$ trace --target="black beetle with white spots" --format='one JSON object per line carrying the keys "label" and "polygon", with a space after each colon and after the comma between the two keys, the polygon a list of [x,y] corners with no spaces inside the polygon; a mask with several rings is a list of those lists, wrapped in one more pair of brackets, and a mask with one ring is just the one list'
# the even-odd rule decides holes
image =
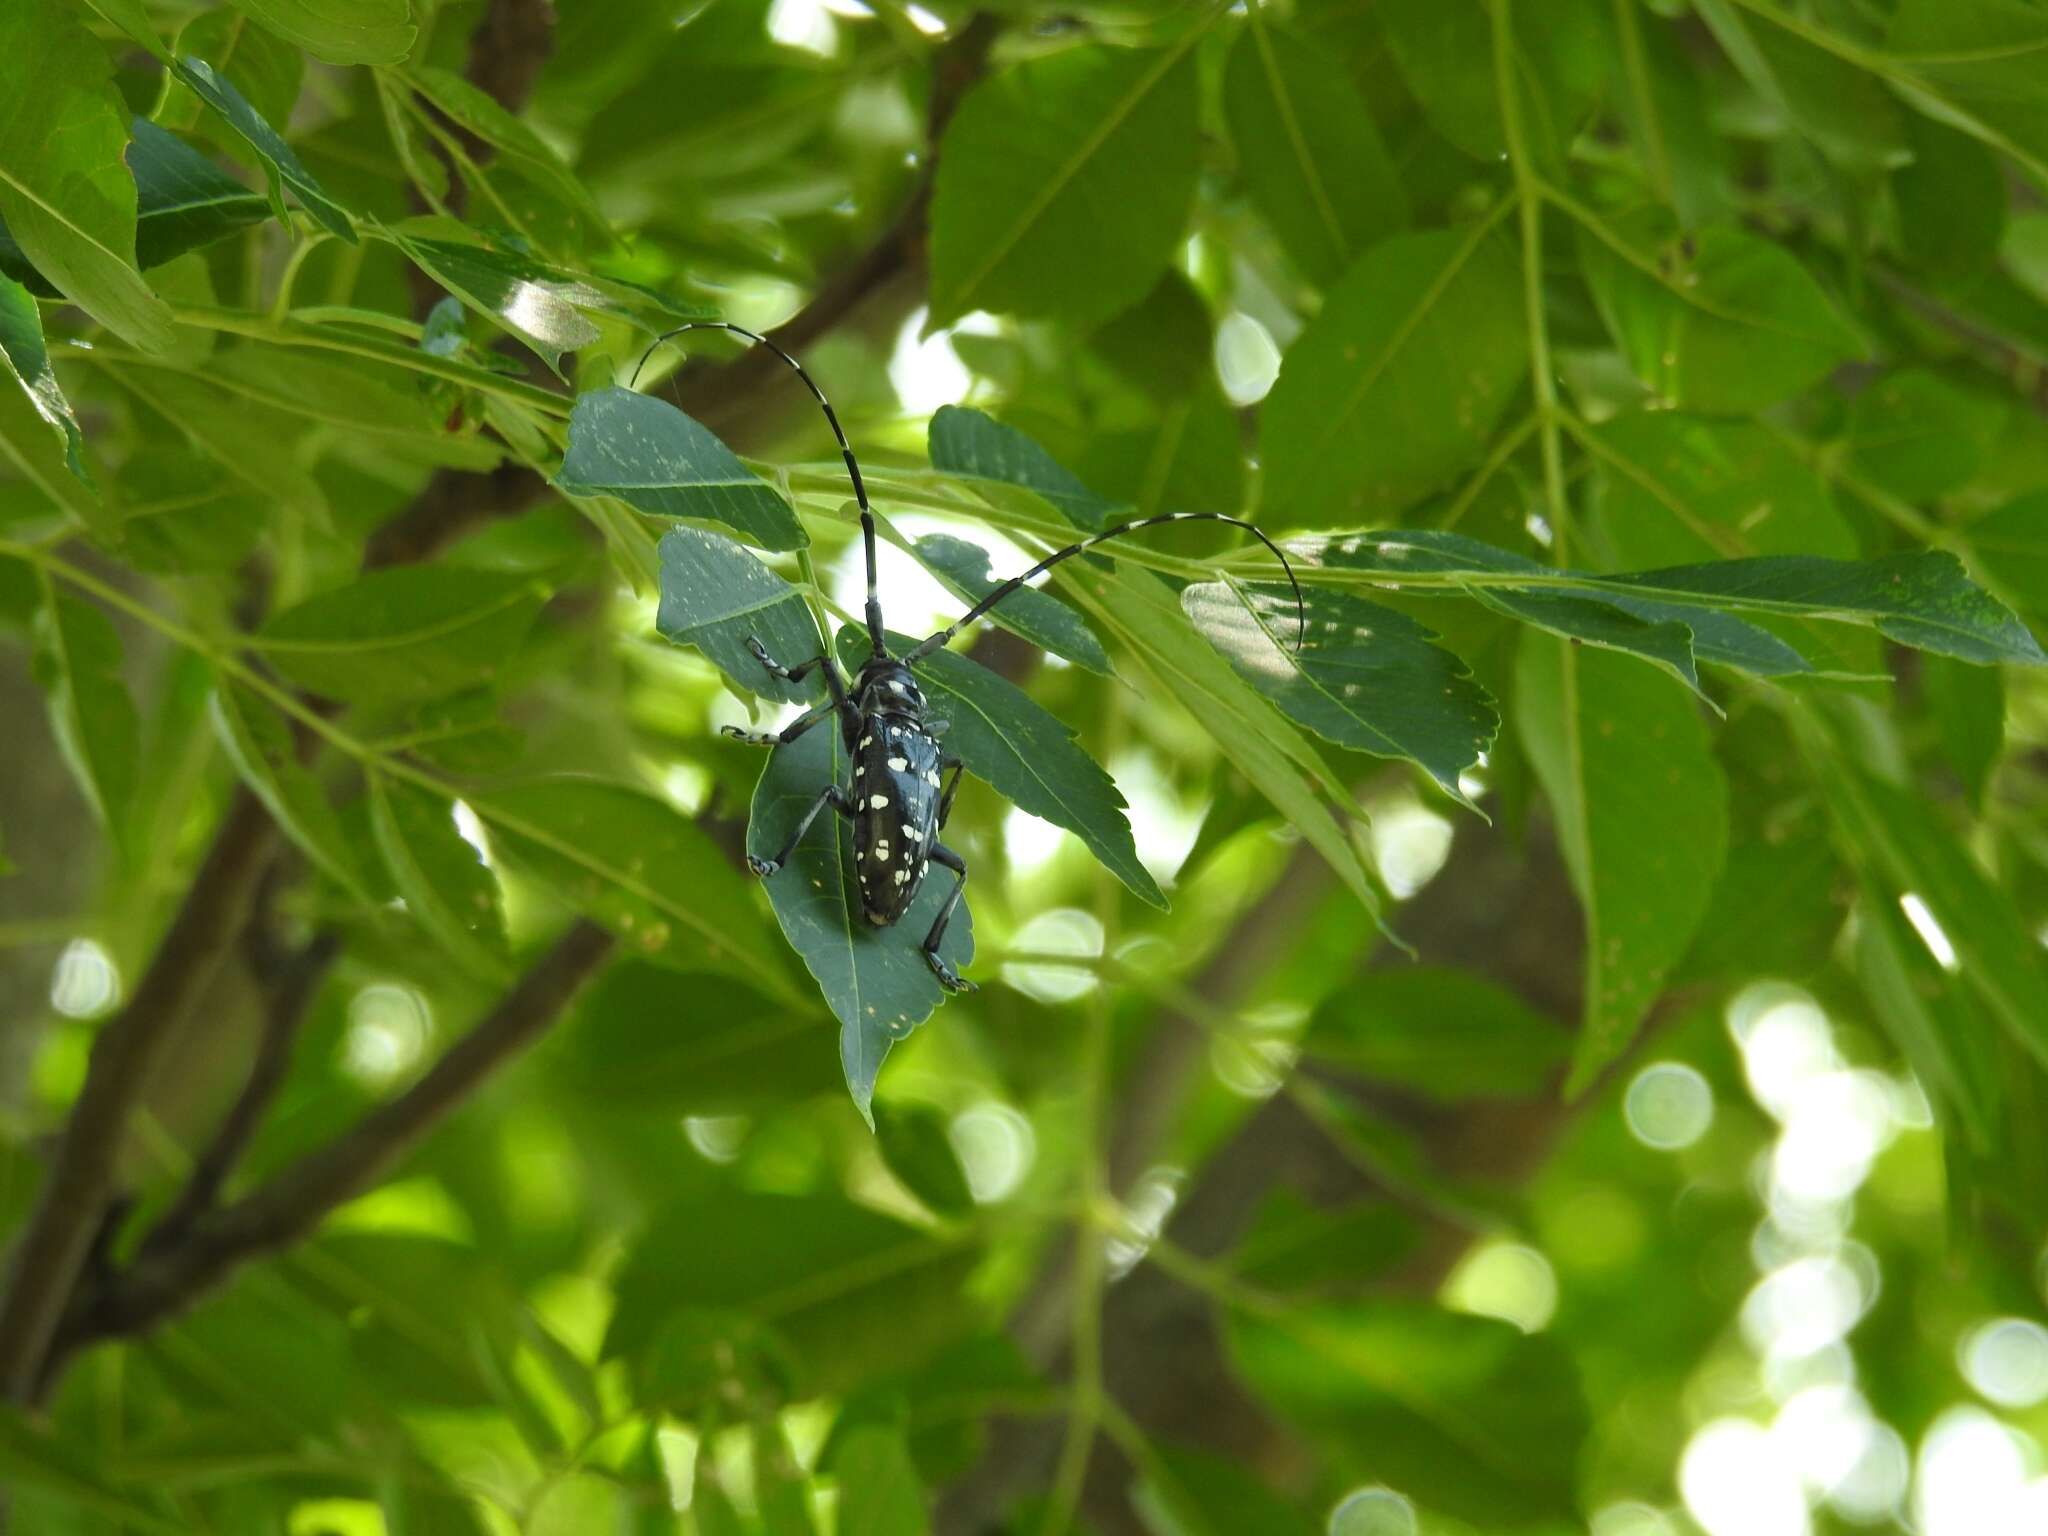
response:
{"label": "black beetle with white spots", "polygon": [[949,991],[975,990],[940,954],[940,945],[966,884],[967,866],[959,854],[940,841],[964,765],[939,745],[950,722],[927,718],[927,702],[911,668],[1038,576],[1093,546],[1141,529],[1176,522],[1221,522],[1247,530],[1278,558],[1295,589],[1298,649],[1306,620],[1301,591],[1285,554],[1251,523],[1216,513],[1168,513],[1124,522],[1063,548],[994,588],[956,621],[920,642],[901,657],[891,657],[877,589],[876,528],[857,459],[829,401],[801,364],[767,338],[730,323],[704,321],[684,325],[659,337],[647,352],[686,330],[713,329],[731,332],[765,347],[792,368],[819,403],[841,449],[858,505],[864,545],[866,581],[865,618],[872,654],[849,682],[828,653],[787,665],[749,635],[748,648],[770,675],[796,683],[821,670],[829,698],[775,733],[723,728],[734,739],[771,748],[791,742],[828,719],[836,719],[852,763],[851,783],[823,785],[773,858],[748,857],[752,871],[766,879],[780,872],[818,815],[828,808],[852,821],[861,916],[874,927],[890,927],[909,910],[933,864],[953,874],[955,883],[920,947],[937,980]]}

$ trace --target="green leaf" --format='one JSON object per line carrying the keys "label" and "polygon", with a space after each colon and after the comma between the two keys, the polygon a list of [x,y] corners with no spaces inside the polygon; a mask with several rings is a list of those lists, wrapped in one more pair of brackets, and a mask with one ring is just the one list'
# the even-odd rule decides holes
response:
{"label": "green leaf", "polygon": [[67,436],[55,429],[46,411],[64,402],[60,391],[53,401],[25,377],[15,373],[12,357],[19,340],[14,323],[0,318],[0,327],[9,333],[3,346],[9,357],[0,360],[0,469],[11,471],[0,497],[0,522],[13,522],[51,510],[67,514],[83,527],[103,535],[113,535],[118,523],[114,511],[103,504],[89,480],[74,472],[67,454]]}
{"label": "green leaf", "polygon": [[1796,35],[1761,20],[1754,26],[1726,0],[1699,0],[1698,14],[1736,67],[1759,93],[1785,115],[1791,129],[1849,172],[1870,176],[1900,166],[1910,158],[1902,112],[1881,78]]}
{"label": "green leaf", "polygon": [[83,436],[70,403],[65,396],[51,364],[38,307],[24,286],[0,277],[0,354],[4,354],[4,367],[25,392],[36,413],[48,423],[62,445],[64,465],[74,477],[89,487],[93,482],[82,455]]}
{"label": "green leaf", "polygon": [[[1503,161],[1508,148],[1497,97],[1489,5],[1438,4],[1431,0],[1383,0],[1374,9],[1401,74],[1431,125],[1460,149],[1491,166]],[[1558,164],[1611,69],[1601,19],[1581,0],[1522,0],[1502,12],[1512,17],[1512,48],[1527,129],[1541,158]]]}
{"label": "green leaf", "polygon": [[1328,292],[1324,305],[1285,354],[1277,381],[1261,410],[1261,445],[1267,471],[1259,518],[1268,529],[1317,527],[1395,510],[1438,488],[1484,452],[1501,412],[1526,380],[1527,338],[1518,276],[1505,245],[1480,225],[1467,230],[1437,230],[1395,237],[1370,249]]}
{"label": "green leaf", "polygon": [[751,471],[710,431],[660,398],[617,387],[578,395],[570,421],[568,452],[554,483],[573,496],[614,496],[645,514],[716,522],[760,548],[781,551],[804,548],[809,540],[787,501],[770,485]]}
{"label": "green leaf", "polygon": [[1958,973],[2020,1045],[2048,1064],[2048,970],[2014,903],[1980,868],[1962,842],[1925,802],[1867,773],[1840,752],[1832,752],[1822,781],[1828,802],[1852,854],[1886,898],[1896,901],[1911,894],[1923,905],[1953,949]]}
{"label": "green leaf", "polygon": [[[1235,1460],[1178,1447],[1157,1444],[1144,1475],[1131,1497],[1147,1529],[1161,1536],[1231,1536],[1254,1531],[1263,1536],[1316,1536],[1317,1524],[1277,1496]],[[1337,1536],[1346,1536],[1342,1525],[1334,1525]]]}
{"label": "green leaf", "polygon": [[942,1216],[962,1217],[973,1211],[974,1201],[959,1159],[948,1136],[946,1114],[931,1104],[883,1101],[873,1104],[878,1149],[891,1172],[930,1210]]}
{"label": "green leaf", "polygon": [[[1110,675],[1110,660],[1092,630],[1071,607],[1039,589],[1023,588],[1004,600],[989,616],[990,621],[1052,654],[1058,655],[1098,675]],[[984,597],[1000,583],[991,570],[988,552],[979,545],[941,533],[917,538],[912,551],[920,563],[968,606]]]}
{"label": "green leaf", "polygon": [[99,609],[63,594],[44,576],[41,608],[35,620],[34,675],[47,697],[53,733],[63,757],[115,848],[125,857],[133,847],[130,833],[138,785],[140,729],[138,713],[121,676],[122,646],[111,621]]}
{"label": "green leaf", "polygon": [[1971,1146],[1981,1153],[1991,1151],[1997,1137],[2001,1103],[1996,1030],[1966,985],[1947,975],[1887,891],[1873,886],[1859,910],[1855,933],[1855,969],[1872,1012],[1931,1095],[1942,1118],[1956,1123]]}
{"label": "green leaf", "polygon": [[1406,615],[1347,594],[1319,590],[1306,595],[1307,638],[1296,648],[1297,615],[1293,590],[1278,584],[1245,585],[1229,580],[1191,585],[1180,592],[1186,614],[1246,682],[1273,700],[1288,716],[1331,742],[1378,756],[1405,759],[1424,769],[1452,799],[1471,805],[1458,780],[1490,748],[1500,721],[1491,699],[1458,657],[1432,643],[1436,635]]}
{"label": "green leaf", "polygon": [[372,772],[368,777],[371,817],[376,839],[395,884],[409,911],[444,949],[470,971],[486,979],[504,979],[509,969],[509,954],[497,878],[455,828],[452,801],[409,783]]}
{"label": "green leaf", "polygon": [[[1783,831],[1732,832],[1727,858],[1693,946],[1672,978],[1674,985],[1702,979],[1748,980],[1763,974],[1802,980],[1825,965],[1846,914],[1848,878],[1823,828],[1797,825]],[[1731,799],[1741,805],[1739,789]]]}
{"label": "green leaf", "polygon": [[1190,643],[1191,625],[1171,588],[1149,573],[1125,564],[1109,573],[1094,569],[1069,581],[1068,589],[1106,632],[1119,636],[1163,689],[1171,693],[1208,733],[1226,758],[1306,837],[1378,923],[1378,894],[1346,829],[1332,815],[1317,791],[1341,805],[1349,798],[1315,750],[1271,703],[1248,685],[1212,647]]}
{"label": "green leaf", "polygon": [[0,115],[0,217],[26,258],[55,288],[128,342],[148,352],[164,352],[172,342],[170,311],[151,291],[136,269],[137,188],[123,157],[129,141],[129,114],[111,82],[107,56],[62,0],[17,0],[0,13],[0,97],[10,108]]}
{"label": "green leaf", "polygon": [[60,1436],[30,1422],[12,1407],[0,1408],[0,1477],[12,1489],[44,1493],[67,1507],[90,1513],[109,1528],[129,1529],[157,1536],[179,1536],[189,1529],[186,1522],[161,1516],[143,1499],[117,1483],[78,1437]]}
{"label": "green leaf", "polygon": [[447,566],[417,566],[373,572],[349,584],[311,597],[271,618],[253,643],[282,674],[315,693],[352,702],[416,702],[487,684],[495,678],[521,642],[545,600],[545,590],[528,576]]}
{"label": "green leaf", "polygon": [[288,41],[331,64],[396,64],[406,57],[415,42],[416,28],[411,24],[408,0],[231,0],[237,8]]}
{"label": "green leaf", "polygon": [[930,1529],[924,1493],[902,1431],[877,1424],[864,1424],[837,1438],[825,1470],[836,1479],[839,1489],[837,1536],[926,1536]]}
{"label": "green leaf", "polygon": [[497,151],[502,163],[521,170],[584,219],[593,232],[603,235],[609,226],[588,189],[538,133],[462,76],[431,65],[417,65],[404,76],[406,80],[454,123]]}
{"label": "green leaf", "polygon": [[790,1003],[804,1002],[765,930],[745,877],[735,871],[708,836],[666,802],[632,786],[588,778],[558,777],[511,785],[467,798],[492,832],[492,847],[531,870],[558,898],[617,932],[625,950],[676,968],[696,969],[709,962]]}
{"label": "green leaf", "polygon": [[1633,253],[1627,258],[1590,233],[1580,235],[1580,261],[1602,317],[1633,372],[1667,407],[1736,415],[1762,411],[1818,383],[1835,366],[1863,355],[1863,344],[1827,293],[1783,246],[1736,228],[1708,228],[1670,239],[1661,213],[1621,221],[1613,232]]}
{"label": "green leaf", "polygon": [[[919,679],[929,701],[931,718],[951,721],[943,749],[964,761],[968,770],[1022,810],[1071,831],[1131,891],[1162,911],[1168,904],[1153,878],[1138,859],[1121,792],[1076,740],[1075,732],[1011,683],[959,653],[941,649],[918,663]],[[849,672],[855,671],[870,649],[866,631],[847,625],[837,635],[837,653]],[[891,647],[899,656],[916,644],[912,637],[890,635]]]}
{"label": "green leaf", "polygon": [[568,1038],[578,1082],[585,1085],[591,1102],[660,1116],[745,1114],[802,1100],[837,1086],[839,1077],[824,1019],[815,1012],[792,1011],[787,1004],[730,980],[628,960],[608,968],[580,999],[576,1029]]}
{"label": "green leaf", "polygon": [[[840,1056],[846,1083],[858,1110],[872,1123],[871,1105],[876,1078],[891,1046],[914,1031],[945,998],[920,948],[952,885],[950,871],[932,871],[908,912],[893,926],[877,929],[861,918],[851,824],[828,808],[819,814],[783,869],[763,883],[785,937],[803,960],[840,1025]],[[746,851],[762,859],[776,854],[799,819],[826,785],[850,783],[851,763],[839,731],[824,725],[771,752],[752,799]],[[964,976],[974,953],[973,924],[964,897],[950,921],[940,953]]]}
{"label": "green leaf", "polygon": [[1305,1052],[1318,1060],[1336,1063],[1372,1081],[1409,1090],[1444,1104],[1476,1098],[1535,1098],[1545,1093],[1570,1051],[1571,1039],[1558,1025],[1494,983],[1462,971],[1425,968],[1376,970],[1329,997],[1313,1016],[1302,1043]]}
{"label": "green leaf", "polygon": [[2041,54],[2048,45],[2048,15],[2020,0],[1902,0],[1892,14],[1885,45],[1923,89],[1908,89],[1907,99],[1939,119],[1950,122],[2027,163],[2037,177],[2048,163],[2048,101],[2039,89]]}
{"label": "green leaf", "polygon": [[2005,746],[2006,692],[2002,672],[1996,667],[1972,666],[1943,657],[1929,657],[1922,660],[1921,680],[1928,705],[1938,727],[1943,754],[1961,781],[1972,810],[1982,813],[1988,780]]}
{"label": "green leaf", "polygon": [[2034,624],[2048,622],[2048,490],[2021,495],[1967,526],[1965,536],[1974,559],[2002,594],[2008,595]]}
{"label": "green leaf", "polygon": [[355,442],[406,462],[440,465],[480,472],[497,466],[503,455],[496,441],[479,433],[452,431],[431,394],[362,359],[269,348],[238,347],[211,364],[206,373],[212,383],[257,403],[323,424]]}
{"label": "green leaf", "polygon": [[199,57],[180,58],[174,67],[178,78],[239,135],[256,157],[265,174],[275,210],[283,220],[283,190],[288,188],[307,212],[324,228],[351,245],[358,241],[348,212],[330,198],[304,167],[295,152],[228,79]]}
{"label": "green leaf", "polygon": [[1054,507],[1079,529],[1097,532],[1107,524],[1114,505],[1082,482],[1026,434],[998,422],[978,410],[947,405],[935,412],[928,426],[928,455],[934,468],[953,475],[1024,488]]}
{"label": "green leaf", "polygon": [[739,690],[786,703],[808,703],[822,697],[822,681],[815,676],[805,683],[793,683],[770,674],[745,646],[747,638],[757,638],[771,656],[792,667],[817,655],[821,644],[816,624],[800,593],[752,556],[724,536],[678,525],[664,534],[660,542],[660,599],[655,626],[670,641],[697,647]]}
{"label": "green leaf", "polygon": [[1205,28],[1194,24],[1176,45],[1163,51],[1072,48],[1014,66],[979,83],[963,100],[940,144],[932,210],[930,306],[932,324],[946,324],[976,309],[1060,319],[1082,326],[1107,318],[1143,297],[1182,239],[1194,192],[1198,144],[1198,84],[1193,47]]}
{"label": "green leaf", "polygon": [[[777,1413],[796,1393],[799,1370],[788,1343],[773,1329],[735,1309],[693,1306],[676,1309],[661,1318],[650,1340],[639,1348],[633,1370],[636,1401],[645,1409],[681,1416],[762,1418]],[[708,1445],[699,1451],[699,1493],[703,1490],[702,1468],[716,1457]]]}
{"label": "green leaf", "polygon": [[1891,176],[1891,192],[1898,216],[1898,242],[1907,261],[1941,285],[1954,284],[1989,268],[1996,258],[2006,222],[2008,193],[1998,157],[1976,140],[1952,127],[1910,114],[1906,126],[1912,161]]}
{"label": "green leaf", "polygon": [[1903,369],[1887,375],[1855,397],[1849,413],[1848,448],[1856,472],[1896,496],[1909,501],[1930,501],[1968,483],[1985,459],[2007,413],[2002,402],[1967,393],[1927,369]]}
{"label": "green leaf", "polygon": [[1421,1304],[1381,1301],[1366,1305],[1304,1307],[1281,1317],[1233,1315],[1226,1330],[1231,1355],[1244,1378],[1285,1416],[1310,1431],[1346,1480],[1370,1478],[1401,1489],[1426,1506],[1486,1527],[1521,1527],[1540,1517],[1572,1522],[1577,1516],[1578,1460],[1589,1427],[1571,1356],[1557,1340],[1523,1334],[1509,1324]]}
{"label": "green leaf", "polygon": [[758,1420],[750,1427],[756,1499],[763,1536],[816,1536],[808,1499],[808,1480],[792,1449],[784,1423],[778,1419]]}
{"label": "green leaf", "polygon": [[267,404],[231,396],[198,376],[113,366],[104,370],[150,411],[160,417],[202,453],[274,508],[281,505],[306,522],[325,522],[329,510],[323,489],[297,453],[300,429]]}
{"label": "green leaf", "polygon": [[[660,1213],[628,1252],[611,1285],[617,1301],[603,1344],[604,1358],[637,1357],[649,1348],[664,1321],[685,1308],[733,1309],[772,1327],[794,1352],[808,1393],[840,1394],[870,1377],[912,1366],[956,1337],[973,1308],[959,1290],[975,1251],[836,1196],[795,1196],[728,1189],[682,1200]],[[704,1263],[705,1234],[719,1234],[717,1263]]]}
{"label": "green leaf", "polygon": [[1223,80],[1223,106],[1249,193],[1303,274],[1319,286],[1328,287],[1369,247],[1408,225],[1408,200],[1362,97],[1339,61],[1289,31],[1269,26],[1255,9],[1231,51]]}
{"label": "green leaf", "polygon": [[1518,650],[1516,713],[1520,737],[1553,809],[1561,848],[1584,914],[1586,959],[1584,1021],[1566,1092],[1576,1097],[1625,1051],[1672,968],[1682,958],[1707,911],[1727,843],[1727,788],[1696,705],[1635,662],[1528,633]]}
{"label": "green leaf", "polygon": [[1856,536],[1835,506],[1826,481],[1784,438],[1758,422],[1702,418],[1669,411],[1643,410],[1622,413],[1593,429],[1589,445],[1599,462],[1595,510],[1601,554],[1613,567],[1644,568],[1760,554],[1824,555],[1846,559],[1859,553]]}
{"label": "green leaf", "polygon": [[280,826],[316,865],[359,900],[370,901],[354,847],[344,832],[340,818],[318,779],[302,764],[290,722],[273,705],[241,683],[221,678],[213,697],[214,721],[229,755],[244,780]]}
{"label": "green leaf", "polygon": [[86,0],[87,4],[104,19],[144,47],[163,63],[170,63],[170,55],[157,33],[141,0]]}
{"label": "green leaf", "polygon": [[174,68],[178,57],[204,58],[217,73],[230,76],[251,107],[267,124],[288,123],[296,106],[306,70],[306,56],[231,7],[199,11],[178,30],[175,47],[166,51],[152,39],[152,46],[166,67],[163,94],[152,117],[158,126],[175,131],[205,133],[231,155],[245,146],[231,126],[211,117],[206,104],[178,76]]}
{"label": "green leaf", "polygon": [[582,309],[608,307],[603,295],[588,284],[525,257],[493,251],[485,247],[395,233],[392,240],[423,271],[453,295],[527,345],[559,374],[562,354],[587,347],[599,339],[600,332]]}

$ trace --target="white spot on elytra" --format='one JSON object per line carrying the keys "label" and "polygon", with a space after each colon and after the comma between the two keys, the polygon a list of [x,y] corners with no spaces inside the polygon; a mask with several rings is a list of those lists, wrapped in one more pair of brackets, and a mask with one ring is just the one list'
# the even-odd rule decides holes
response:
{"label": "white spot on elytra", "polygon": [[908,878],[908,870],[899,869],[893,872],[893,879],[896,884],[903,884]]}
{"label": "white spot on elytra", "polygon": [[873,737],[869,736],[861,739],[859,743],[859,748],[864,749],[871,745]]}
{"label": "white spot on elytra", "polygon": [[871,853],[871,857],[878,862],[887,860],[890,843],[884,838],[878,842]]}
{"label": "white spot on elytra", "polygon": [[899,773],[907,770],[908,764],[905,758],[899,756],[888,758],[887,763],[890,770]]}
{"label": "white spot on elytra", "polygon": [[877,794],[870,797],[870,808],[875,809],[886,808],[891,802],[886,795]]}
{"label": "white spot on elytra", "polygon": [[913,841],[921,841],[923,834],[921,829],[913,825],[907,824],[903,827],[903,833],[906,839]]}

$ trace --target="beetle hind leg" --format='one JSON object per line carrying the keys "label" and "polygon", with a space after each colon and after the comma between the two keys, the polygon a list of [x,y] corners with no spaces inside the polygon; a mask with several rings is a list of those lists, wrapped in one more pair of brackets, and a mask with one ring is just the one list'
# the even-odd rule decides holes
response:
{"label": "beetle hind leg", "polygon": [[958,875],[954,886],[940,910],[922,946],[922,951],[928,964],[944,989],[950,992],[963,993],[977,990],[975,984],[963,978],[939,952],[951,916],[961,900],[967,878],[966,864],[959,854],[945,845],[934,843],[929,852],[929,859]]}
{"label": "beetle hind leg", "polygon": [[762,859],[750,853],[747,857],[748,866],[756,875],[765,878],[774,875],[785,865],[817,817],[828,805],[842,816],[852,817],[855,807],[851,797],[837,785],[827,785],[805,811],[780,851],[771,859]]}

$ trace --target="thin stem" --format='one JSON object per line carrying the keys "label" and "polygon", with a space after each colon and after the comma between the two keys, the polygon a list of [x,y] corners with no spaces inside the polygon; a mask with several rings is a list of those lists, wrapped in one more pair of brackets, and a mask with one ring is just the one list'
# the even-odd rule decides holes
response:
{"label": "thin stem", "polygon": [[1673,178],[1667,149],[1651,86],[1637,11],[1638,0],[1612,0],[1625,74],[1643,134],[1643,155],[1653,188],[1660,200],[1667,204],[1673,203]]}
{"label": "thin stem", "polygon": [[1533,390],[1537,406],[1547,506],[1557,564],[1569,563],[1569,519],[1562,464],[1561,440],[1557,422],[1558,404],[1542,285],[1541,187],[1529,158],[1514,76],[1511,0],[1492,0],[1493,61],[1508,156],[1517,186],[1522,240],[1522,271]]}
{"label": "thin stem", "polygon": [[1538,412],[1532,411],[1497,441],[1485,460],[1446,510],[1437,527],[1443,531],[1452,530],[1510,458],[1540,426],[1542,418]]}

